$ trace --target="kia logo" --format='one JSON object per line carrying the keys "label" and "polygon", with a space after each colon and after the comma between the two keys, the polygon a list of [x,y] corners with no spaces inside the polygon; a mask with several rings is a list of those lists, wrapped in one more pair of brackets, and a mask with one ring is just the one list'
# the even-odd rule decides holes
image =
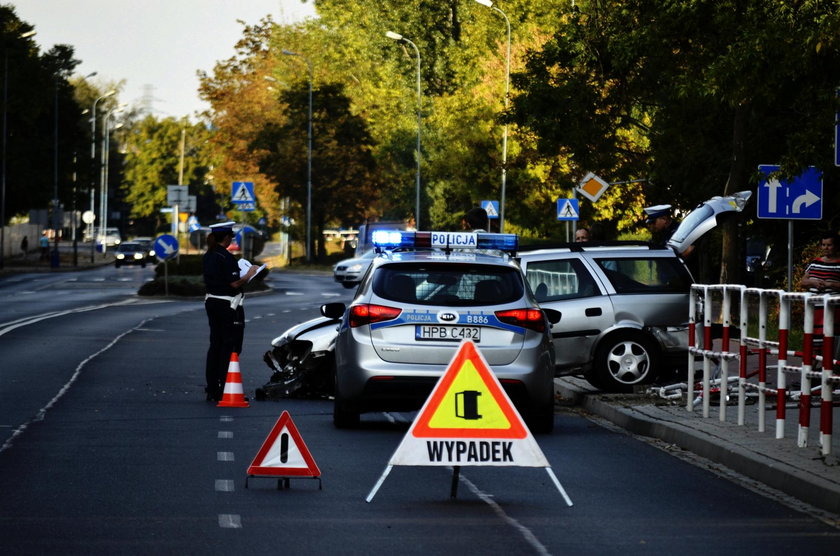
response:
{"label": "kia logo", "polygon": [[440,313],[438,316],[439,320],[445,322],[451,322],[457,320],[458,317],[457,314],[448,312],[443,312],[445,313]]}

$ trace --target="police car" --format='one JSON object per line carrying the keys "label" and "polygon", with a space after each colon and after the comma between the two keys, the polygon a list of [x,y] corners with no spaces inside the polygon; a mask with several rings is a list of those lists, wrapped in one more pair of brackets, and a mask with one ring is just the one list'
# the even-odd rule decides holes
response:
{"label": "police car", "polygon": [[554,355],[549,330],[560,314],[540,309],[513,255],[518,247],[517,235],[505,234],[403,231],[380,231],[373,236],[377,253],[349,308],[338,302],[324,307],[325,316],[342,316],[335,346],[336,378],[334,404],[334,424],[340,428],[357,425],[362,413],[374,411],[409,411],[419,409],[452,359],[462,339],[472,340],[533,432],[551,432],[554,422]]}

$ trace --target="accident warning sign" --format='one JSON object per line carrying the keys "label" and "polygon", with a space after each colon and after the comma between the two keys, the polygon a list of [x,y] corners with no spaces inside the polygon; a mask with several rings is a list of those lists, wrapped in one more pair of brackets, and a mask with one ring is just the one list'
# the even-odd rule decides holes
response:
{"label": "accident warning sign", "polygon": [[320,477],[320,471],[290,416],[289,412],[284,410],[249,467],[247,472],[248,476],[291,477]]}
{"label": "accident warning sign", "polygon": [[548,462],[495,375],[472,341],[467,340],[462,343],[444,375],[440,379],[389,463],[393,465],[465,465],[548,467]]}
{"label": "accident warning sign", "polygon": [[452,497],[456,494],[457,477],[462,466],[511,466],[544,468],[568,505],[572,503],[550,466],[544,455],[495,375],[472,341],[464,340],[447,368],[389,461],[385,470],[366,498],[370,503],[394,466],[453,466]]}

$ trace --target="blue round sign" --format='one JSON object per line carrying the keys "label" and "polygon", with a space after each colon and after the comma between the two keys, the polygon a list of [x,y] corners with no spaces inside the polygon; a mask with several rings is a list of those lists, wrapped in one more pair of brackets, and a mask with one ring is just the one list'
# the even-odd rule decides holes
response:
{"label": "blue round sign", "polygon": [[162,260],[166,260],[173,257],[178,254],[179,244],[177,240],[174,236],[167,234],[163,234],[155,239],[154,244],[154,251],[158,258]]}

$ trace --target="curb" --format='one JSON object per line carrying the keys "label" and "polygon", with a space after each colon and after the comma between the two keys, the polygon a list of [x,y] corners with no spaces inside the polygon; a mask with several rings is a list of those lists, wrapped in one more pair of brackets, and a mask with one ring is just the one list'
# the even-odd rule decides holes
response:
{"label": "curb", "polygon": [[[725,466],[739,473],[821,509],[840,514],[840,468],[836,468],[837,482],[814,475],[790,462],[775,458],[770,453],[762,453],[748,449],[729,439],[667,419],[668,415],[657,416],[655,406],[628,407],[618,400],[611,404],[608,395],[564,379],[555,379],[555,389],[562,399],[601,417],[634,434],[658,439]],[[703,419],[686,413],[686,422]]]}

